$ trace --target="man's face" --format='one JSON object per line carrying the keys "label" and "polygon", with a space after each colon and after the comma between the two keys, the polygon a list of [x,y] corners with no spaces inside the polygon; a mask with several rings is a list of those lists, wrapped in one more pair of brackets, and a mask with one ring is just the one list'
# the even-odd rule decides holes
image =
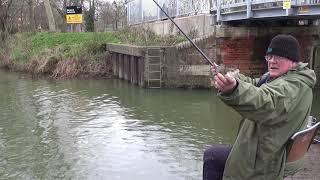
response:
{"label": "man's face", "polygon": [[284,74],[293,68],[295,63],[290,60],[286,58],[274,55],[267,55],[265,58],[268,63],[268,70],[270,74],[271,78],[275,78],[280,76]]}

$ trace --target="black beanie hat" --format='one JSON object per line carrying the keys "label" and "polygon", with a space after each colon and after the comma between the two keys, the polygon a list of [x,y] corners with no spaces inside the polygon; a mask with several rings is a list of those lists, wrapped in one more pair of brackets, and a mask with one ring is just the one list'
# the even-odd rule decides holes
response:
{"label": "black beanie hat", "polygon": [[269,54],[276,55],[282,57],[288,58],[290,60],[294,62],[299,62],[301,57],[300,50],[300,46],[298,41],[297,40],[297,39],[290,35],[286,35],[282,34],[274,37],[271,41],[266,53],[268,56]]}

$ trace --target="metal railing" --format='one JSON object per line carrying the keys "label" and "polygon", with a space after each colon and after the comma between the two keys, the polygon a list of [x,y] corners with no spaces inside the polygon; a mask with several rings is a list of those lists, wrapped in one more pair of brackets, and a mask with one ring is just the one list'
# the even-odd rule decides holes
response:
{"label": "metal railing", "polygon": [[320,0],[293,0],[289,1],[290,3],[289,8],[284,6],[284,0],[217,0],[211,9],[216,17],[217,21],[226,21],[247,19],[254,18],[278,18],[285,17],[289,16],[303,19],[305,15],[306,16],[316,16],[320,15],[320,10],[319,6],[320,4]]}
{"label": "metal railing", "polygon": [[[320,15],[320,0],[291,0],[291,9],[283,9],[283,0],[156,0],[171,17],[192,16],[190,15],[204,14],[213,13],[217,17],[217,21],[221,21],[236,20],[252,18],[262,18],[286,16],[292,15],[293,16],[316,15]],[[127,3],[127,15],[129,24],[137,24],[164,19],[166,19],[165,15],[159,10],[152,0],[132,0]]]}
{"label": "metal railing", "polygon": [[[210,0],[157,0],[160,6],[172,17],[177,17],[193,15],[205,13],[209,13],[210,9]],[[134,0],[127,3],[127,16],[129,24],[136,24],[164,19],[167,17],[157,7],[152,0]]]}

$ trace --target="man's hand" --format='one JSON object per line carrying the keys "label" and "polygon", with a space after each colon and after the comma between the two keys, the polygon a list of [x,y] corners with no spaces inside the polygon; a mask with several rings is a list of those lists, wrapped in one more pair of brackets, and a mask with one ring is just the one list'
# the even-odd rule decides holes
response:
{"label": "man's hand", "polygon": [[223,93],[231,93],[233,91],[237,84],[237,82],[235,78],[227,74],[224,76],[221,74],[219,73],[214,76],[214,81],[212,82],[216,89],[217,89]]}

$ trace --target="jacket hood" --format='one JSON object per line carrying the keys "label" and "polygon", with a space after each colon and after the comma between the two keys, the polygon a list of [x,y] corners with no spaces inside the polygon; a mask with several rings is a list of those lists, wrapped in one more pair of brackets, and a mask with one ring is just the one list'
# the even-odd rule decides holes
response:
{"label": "jacket hood", "polygon": [[288,72],[288,74],[289,74],[293,73],[299,75],[293,77],[302,81],[308,85],[309,87],[313,88],[315,86],[316,82],[316,76],[315,72],[311,69],[308,68],[308,63],[302,63],[300,62],[296,68]]}

